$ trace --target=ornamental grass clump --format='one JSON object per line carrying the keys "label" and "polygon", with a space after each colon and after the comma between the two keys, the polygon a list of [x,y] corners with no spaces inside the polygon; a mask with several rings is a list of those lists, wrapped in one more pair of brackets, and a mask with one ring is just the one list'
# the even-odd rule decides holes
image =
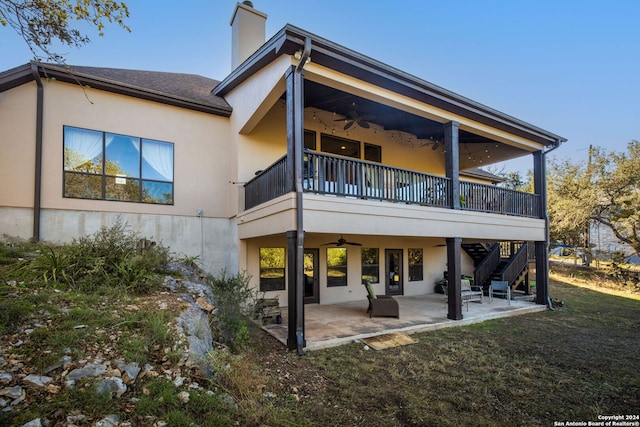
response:
{"label": "ornamental grass clump", "polygon": [[122,290],[135,294],[145,294],[156,288],[161,282],[160,273],[166,272],[170,257],[168,249],[143,239],[118,218],[111,227],[103,227],[94,234],[82,237],[65,245],[37,244],[34,248],[34,256],[26,258],[20,263],[14,274],[26,282],[43,282],[56,288],[83,291],[99,291],[108,287]]}

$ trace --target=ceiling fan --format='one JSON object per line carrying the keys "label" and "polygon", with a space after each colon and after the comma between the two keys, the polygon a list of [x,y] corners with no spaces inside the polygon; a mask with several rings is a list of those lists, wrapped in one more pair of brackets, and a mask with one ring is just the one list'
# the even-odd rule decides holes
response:
{"label": "ceiling fan", "polygon": [[359,116],[355,109],[349,111],[346,115],[344,119],[337,119],[333,121],[344,121],[345,123],[343,130],[347,130],[356,124],[363,128],[368,129],[370,126],[368,121],[373,119],[373,116],[367,115]]}
{"label": "ceiling fan", "polygon": [[362,244],[360,243],[352,242],[348,242],[341,234],[341,236],[337,241],[333,242],[329,242],[322,245],[323,246],[329,245],[342,246],[346,244],[349,245],[358,246],[362,246]]}

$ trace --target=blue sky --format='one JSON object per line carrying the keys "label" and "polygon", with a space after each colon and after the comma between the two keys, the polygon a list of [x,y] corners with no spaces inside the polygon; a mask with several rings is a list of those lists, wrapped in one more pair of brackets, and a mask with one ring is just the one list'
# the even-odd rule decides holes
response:
{"label": "blue sky", "polygon": [[[637,28],[640,17],[640,0],[593,1],[589,0],[440,0],[349,1],[321,0],[254,0],[255,8],[267,14],[267,39],[287,23],[292,24],[479,102],[570,139],[552,156],[575,161],[586,161],[589,144],[623,152],[629,140],[640,138],[640,32]],[[89,32],[92,43],[80,49],[63,48],[68,64],[192,73],[222,80],[230,71],[230,21],[236,2],[229,0],[186,0],[182,2],[163,0],[123,0],[129,5],[131,34],[109,25],[103,38]],[[22,41],[9,28],[0,28],[0,71],[29,62],[32,55]],[[506,168],[524,171],[532,167],[531,155],[511,164]]]}

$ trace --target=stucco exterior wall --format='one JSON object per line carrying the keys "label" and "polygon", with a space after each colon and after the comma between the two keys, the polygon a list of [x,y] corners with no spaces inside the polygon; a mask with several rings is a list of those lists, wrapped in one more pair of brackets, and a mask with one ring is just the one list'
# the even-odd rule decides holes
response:
{"label": "stucco exterior wall", "polygon": [[[443,278],[443,272],[446,268],[446,247],[438,246],[444,242],[440,239],[409,238],[404,237],[354,236],[349,238],[363,244],[362,248],[379,248],[379,267],[380,283],[373,284],[377,294],[385,294],[384,272],[386,272],[385,249],[403,249],[403,279],[404,295],[409,296],[433,293],[436,282]],[[319,292],[320,304],[333,304],[346,301],[366,300],[366,291],[362,284],[361,247],[347,246],[347,266],[348,286],[327,287],[327,246],[322,245],[328,241],[335,240],[335,235],[307,234],[305,238],[305,248],[319,248]],[[259,248],[264,247],[287,247],[287,242],[284,236],[256,238],[246,241],[247,271],[251,277],[251,286],[259,291]],[[408,249],[419,248],[423,249],[423,260],[424,264],[423,281],[409,281]],[[462,274],[473,275],[473,261],[463,252],[462,257]],[[265,294],[270,298],[277,296],[281,306],[287,306],[287,290],[279,291],[270,291]]]}
{"label": "stucco exterior wall", "polygon": [[[65,242],[96,231],[102,226],[109,226],[119,216],[135,231],[170,248],[176,255],[199,256],[208,271],[215,272],[224,267],[233,272],[238,269],[237,230],[233,218],[237,207],[231,203],[233,190],[229,119],[212,115],[51,80],[44,79],[44,99],[42,184],[40,237],[42,241]],[[65,125],[174,143],[174,205],[160,205],[126,202],[63,198],[63,129]],[[4,129],[0,141],[0,177],[2,181],[0,196],[0,234],[23,238],[32,238],[35,161],[35,136],[36,84],[31,82],[0,94],[0,128]],[[201,209],[202,219],[197,215]]]}
{"label": "stucco exterior wall", "polygon": [[[35,162],[36,108],[37,87],[34,81],[0,93],[0,207],[13,207],[24,208],[33,206],[34,198]],[[13,229],[2,227],[0,234]]]}
{"label": "stucco exterior wall", "polygon": [[50,242],[63,243],[68,242],[74,237],[93,234],[102,227],[109,227],[120,220],[143,237],[161,244],[177,257],[199,257],[199,264],[207,271],[214,274],[225,268],[232,273],[238,270],[237,247],[237,233],[232,221],[224,218],[196,217],[134,213],[100,212],[44,209],[42,213],[42,240]]}
{"label": "stucco exterior wall", "polygon": [[[43,207],[51,209],[70,209],[113,212],[145,213],[167,215],[195,216],[197,210],[202,209],[204,217],[229,218],[236,212],[230,204],[231,182],[228,144],[230,139],[228,119],[198,112],[91,89],[83,89],[76,85],[57,82],[45,83],[45,107],[43,157]],[[174,202],[173,206],[62,198],[63,129],[64,125],[153,139],[174,143]]]}

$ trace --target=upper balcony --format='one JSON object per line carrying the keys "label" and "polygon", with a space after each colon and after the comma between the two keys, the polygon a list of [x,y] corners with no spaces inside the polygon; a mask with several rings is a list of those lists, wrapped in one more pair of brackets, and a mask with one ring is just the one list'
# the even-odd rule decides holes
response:
{"label": "upper balcony", "polygon": [[[308,193],[358,199],[390,202],[450,209],[454,208],[452,182],[448,178],[371,162],[312,152],[305,152],[303,162],[303,192]],[[533,218],[543,218],[540,199],[538,195],[472,182],[460,181],[460,209],[464,210]],[[287,169],[287,157],[286,155],[259,173],[245,185],[245,210],[250,209],[294,190]]]}

